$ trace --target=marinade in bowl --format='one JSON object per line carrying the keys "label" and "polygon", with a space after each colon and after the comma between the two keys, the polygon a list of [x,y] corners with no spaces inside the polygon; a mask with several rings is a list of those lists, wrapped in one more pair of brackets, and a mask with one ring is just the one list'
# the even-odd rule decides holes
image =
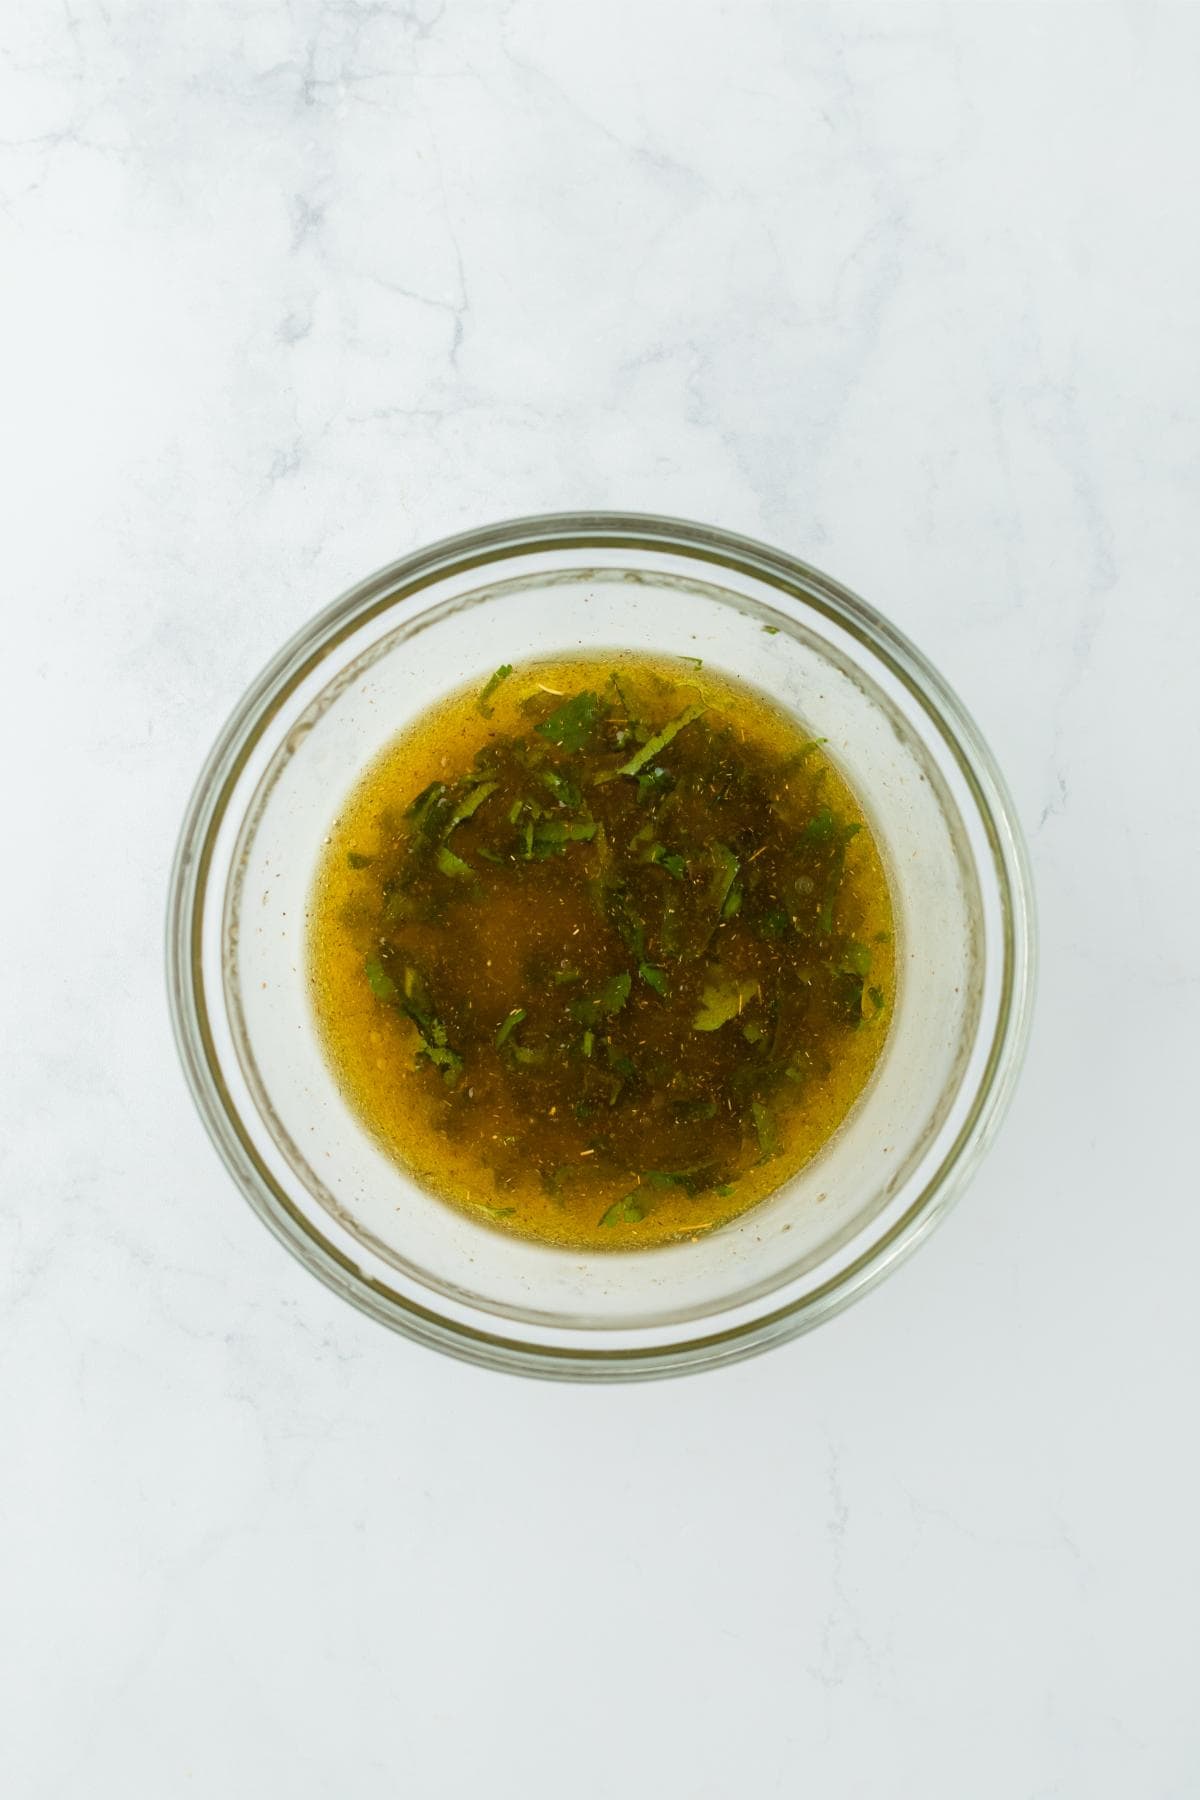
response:
{"label": "marinade in bowl", "polygon": [[786,1182],[840,1126],[867,1082],[885,1038],[894,994],[894,922],[886,874],[863,810],[817,738],[760,694],[698,662],[622,655],[497,669],[485,685],[440,702],[383,751],[342,807],[320,863],[309,920],[313,994],[323,1038],[347,1099],[383,1146],[434,1193],[504,1231],[588,1251],[658,1246],[719,1227]]}

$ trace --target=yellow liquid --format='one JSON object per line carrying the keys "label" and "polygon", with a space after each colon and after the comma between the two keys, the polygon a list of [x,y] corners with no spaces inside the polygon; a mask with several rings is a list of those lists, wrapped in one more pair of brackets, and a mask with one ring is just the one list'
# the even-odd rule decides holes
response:
{"label": "yellow liquid", "polygon": [[697,1236],[746,1211],[792,1176],[838,1129],[870,1078],[890,1022],[896,972],[892,910],[884,866],[859,805],[831,761],[795,721],[732,678],[673,659],[622,654],[520,666],[483,699],[475,688],[435,707],[385,749],[344,803],[316,874],[309,914],[310,989],[325,1049],[347,1099],[382,1146],[436,1196],[495,1228],[562,1247],[628,1250]]}

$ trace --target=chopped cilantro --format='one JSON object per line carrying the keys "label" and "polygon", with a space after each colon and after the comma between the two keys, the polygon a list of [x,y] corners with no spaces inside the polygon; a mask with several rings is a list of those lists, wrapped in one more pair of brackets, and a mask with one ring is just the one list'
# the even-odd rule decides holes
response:
{"label": "chopped cilantro", "polygon": [[635,1191],[613,1204],[604,1212],[599,1221],[600,1226],[611,1227],[619,1224],[639,1222],[645,1218],[646,1210]]}
{"label": "chopped cilantro", "polygon": [[702,984],[701,1003],[693,1019],[693,1029],[700,1031],[715,1031],[740,1014],[746,1004],[760,994],[760,983],[755,979],[736,976],[715,964],[709,971],[708,979]]}
{"label": "chopped cilantro", "polygon": [[786,936],[792,925],[791,916],[784,907],[774,906],[762,914],[757,924],[758,935],[770,942]]}
{"label": "chopped cilantro", "polygon": [[777,1136],[773,1117],[767,1106],[758,1100],[751,1102],[751,1113],[761,1156],[765,1160],[774,1154],[777,1147]]}
{"label": "chopped cilantro", "polygon": [[707,892],[708,904],[721,916],[739,870],[740,860],[729,847],[722,842],[714,841],[709,847],[714,866],[714,873],[710,881]]}
{"label": "chopped cilantro", "polygon": [[378,956],[372,953],[367,956],[365,966],[367,978],[373,994],[378,998],[385,1000],[392,1000],[398,991],[395,983],[383,968]]}
{"label": "chopped cilantro", "polygon": [[560,805],[568,810],[576,810],[581,803],[582,796],[579,787],[567,777],[551,767],[540,771],[539,779],[551,792]]}
{"label": "chopped cilantro", "polygon": [[838,824],[830,807],[824,804],[806,824],[802,836],[805,841],[815,843],[830,841],[838,835]]}
{"label": "chopped cilantro", "polygon": [[694,703],[661,728],[643,747],[617,769],[596,777],[597,781],[603,781],[620,776],[636,776],[643,767],[654,760],[674,739],[680,731],[700,717],[708,709],[704,703]]}
{"label": "chopped cilantro", "polygon": [[662,845],[656,844],[651,847],[649,861],[665,869],[675,880],[682,880],[686,873],[686,864],[683,857],[677,853],[666,851]]}
{"label": "chopped cilantro", "polygon": [[427,786],[410,804],[406,816],[414,820],[414,829],[429,837],[436,835],[440,809],[447,796],[446,783],[435,781]]}
{"label": "chopped cilantro", "polygon": [[560,820],[543,820],[534,825],[526,844],[526,857],[533,860],[544,861],[552,856],[564,854],[568,842],[589,842],[596,836],[597,824],[594,820],[565,822]]}
{"label": "chopped cilantro", "polygon": [[660,798],[670,793],[676,787],[676,777],[662,765],[657,764],[639,773],[636,777],[639,803]]}
{"label": "chopped cilantro", "polygon": [[444,837],[448,837],[457,826],[473,816],[478,809],[498,787],[499,783],[495,779],[482,782],[472,787],[455,808],[445,829]]}
{"label": "chopped cilantro", "polygon": [[567,702],[535,727],[536,731],[569,753],[580,753],[589,743],[602,712],[602,702],[597,694],[583,691]]}
{"label": "chopped cilantro", "polygon": [[526,1017],[526,1009],[518,1007],[511,1009],[498,1029],[495,1038],[496,1049],[502,1047],[515,1029]]}
{"label": "chopped cilantro", "polygon": [[599,1003],[606,1014],[614,1015],[623,1009],[629,997],[632,983],[630,974],[625,970],[610,979],[601,991]]}
{"label": "chopped cilantro", "polygon": [[846,972],[856,973],[865,977],[870,972],[872,960],[871,952],[867,946],[854,940],[848,940],[843,947],[841,969]]}
{"label": "chopped cilantro", "polygon": [[371,865],[375,860],[373,856],[350,851],[347,856],[348,866],[353,870],[361,870]]}
{"label": "chopped cilantro", "polygon": [[864,988],[864,977],[857,972],[842,970],[837,973],[831,985],[831,999],[837,1016],[845,1023],[856,1026],[861,1024],[863,1016],[862,1004]]}
{"label": "chopped cilantro", "polygon": [[494,710],[489,701],[501,684],[513,674],[513,665],[503,664],[491,676],[479,694],[477,701],[478,710],[486,718],[490,718]]}
{"label": "chopped cilantro", "polygon": [[662,997],[666,998],[668,991],[667,977],[663,971],[643,961],[639,966],[639,976],[656,992]]}
{"label": "chopped cilantro", "polygon": [[469,864],[443,844],[438,850],[435,858],[436,866],[442,873],[455,879],[472,879],[474,872]]}

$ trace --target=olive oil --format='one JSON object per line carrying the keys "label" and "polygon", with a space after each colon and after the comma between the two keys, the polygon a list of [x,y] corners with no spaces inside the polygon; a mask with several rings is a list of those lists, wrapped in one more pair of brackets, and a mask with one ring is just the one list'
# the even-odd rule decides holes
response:
{"label": "olive oil", "polygon": [[347,1099],[384,1148],[438,1197],[499,1230],[587,1251],[655,1246],[708,1231],[756,1204],[810,1159],[840,1126],[870,1077],[890,1021],[896,972],[892,909],[884,867],[862,811],[822,745],[754,690],[684,660],[616,654],[498,669],[483,688],[444,701],[393,742],[346,800],[316,874],[309,919],[311,992],[325,1047]]}

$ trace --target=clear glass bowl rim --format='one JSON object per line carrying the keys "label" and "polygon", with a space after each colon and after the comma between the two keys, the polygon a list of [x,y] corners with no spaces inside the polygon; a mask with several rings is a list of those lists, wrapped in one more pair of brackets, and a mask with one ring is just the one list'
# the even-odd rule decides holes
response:
{"label": "clear glass bowl rim", "polygon": [[[851,590],[794,556],[716,527],[650,514],[592,511],[529,516],[452,535],[403,557],[361,580],[312,618],[279,651],[244,694],[220,733],[201,771],[185,812],[170,877],[166,927],[167,992],[175,1040],[192,1098],[219,1155],[253,1209],[308,1270],[368,1315],[411,1338],[464,1360],[502,1370],[569,1380],[623,1380],[683,1373],[738,1360],[811,1329],[865,1293],[919,1244],[958,1197],[1001,1122],[1016,1084],[1028,1039],[1035,983],[1036,913],[1026,846],[1004,778],[970,714],[921,652],[892,624]],[[461,1323],[403,1297],[363,1273],[299,1211],[259,1158],[223,1080],[210,1026],[200,954],[214,844],[242,769],[279,708],[333,647],[367,620],[449,575],[537,551],[608,549],[657,551],[692,557],[766,582],[802,605],[825,615],[870,650],[907,689],[953,757],[980,811],[997,879],[1003,925],[1002,993],[988,1061],[960,1133],[904,1214],[848,1268],[798,1299],[736,1328],[703,1330],[678,1342],[639,1348],[545,1346]]]}

